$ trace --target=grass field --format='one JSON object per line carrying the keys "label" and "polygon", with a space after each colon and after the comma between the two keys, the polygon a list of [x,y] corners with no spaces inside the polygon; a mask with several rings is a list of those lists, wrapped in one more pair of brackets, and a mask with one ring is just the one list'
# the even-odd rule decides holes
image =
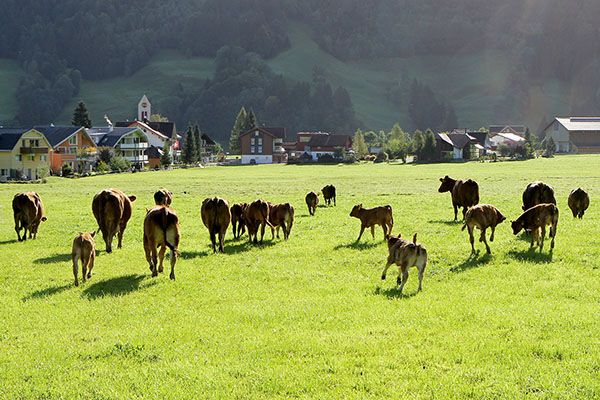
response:
{"label": "grass field", "polygon": [[[600,398],[600,341],[599,319],[600,249],[597,228],[600,217],[598,156],[566,156],[522,162],[414,165],[288,166],[220,167],[94,177],[76,180],[50,178],[46,185],[1,185],[0,199],[0,398],[20,399],[305,398]],[[480,254],[471,259],[467,234],[454,221],[449,193],[438,194],[439,178],[446,175],[472,178],[479,182],[482,202],[495,204],[510,220],[520,215],[521,192],[529,182],[539,179],[554,185],[561,214],[554,253],[529,251],[527,240],[512,235],[508,220],[498,227],[491,257],[479,243]],[[291,202],[296,208],[296,219],[289,241],[266,239],[262,247],[248,245],[247,236],[235,242],[229,229],[223,255],[213,255],[200,216],[201,200],[216,193],[235,203],[262,198],[275,202]],[[91,212],[92,195],[110,186],[137,196],[122,248],[107,255],[102,239],[97,237],[98,256],[91,281],[74,288],[70,259],[71,242],[78,231],[91,231],[97,226]],[[402,296],[395,287],[397,268],[390,269],[386,282],[379,279],[388,252],[379,229],[374,241],[367,232],[356,245],[360,222],[348,216],[353,205],[361,203],[366,207],[390,204],[394,211],[395,232],[407,237],[417,231],[430,256],[421,293],[417,293],[416,269],[412,269]],[[169,281],[168,273],[152,279],[142,251],[142,225],[146,207],[152,206],[152,193],[161,186],[174,192],[173,208],[179,212],[182,234],[176,281]],[[12,221],[11,200],[15,192],[36,190],[44,200],[48,221],[41,224],[37,240],[17,243]],[[338,189],[337,207],[319,207],[314,217],[308,216],[303,195],[332,182]],[[567,206],[567,194],[578,185],[588,189],[592,203],[583,220],[573,220]]]}

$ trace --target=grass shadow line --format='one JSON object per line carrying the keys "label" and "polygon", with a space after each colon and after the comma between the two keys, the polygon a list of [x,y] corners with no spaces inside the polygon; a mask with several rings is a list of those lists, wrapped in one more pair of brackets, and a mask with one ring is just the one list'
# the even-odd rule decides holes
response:
{"label": "grass shadow line", "polygon": [[7,244],[17,243],[19,241],[16,239],[12,239],[10,240],[0,241],[0,245]]}
{"label": "grass shadow line", "polygon": [[55,286],[35,291],[26,296],[21,299],[22,301],[26,301],[34,299],[40,299],[48,297],[57,294],[75,286],[68,283],[68,285],[59,286]]}
{"label": "grass shadow line", "polygon": [[405,292],[400,292],[398,286],[395,286],[391,288],[384,289],[379,286],[377,286],[373,293],[373,294],[382,296],[386,297],[390,299],[406,299],[411,298],[417,295],[418,291],[413,292],[408,294]]}
{"label": "grass shadow line", "polygon": [[267,232],[265,232],[265,237],[261,246],[260,241],[256,244],[249,241],[247,237],[243,238],[242,240],[236,239],[229,240],[230,245],[226,240],[224,248],[226,254],[236,254],[248,251],[253,248],[263,248],[270,247],[276,245],[279,241],[283,241],[283,239],[267,239]]}
{"label": "grass shadow line", "polygon": [[[97,282],[84,289],[82,293],[82,297],[87,297],[91,299],[94,299],[107,296],[118,296],[127,294],[139,290],[141,282],[145,279],[152,277],[149,275],[139,275],[131,274]],[[158,280],[154,279],[148,286],[158,283]]]}
{"label": "grass shadow line", "polygon": [[479,249],[475,255],[470,255],[468,259],[462,262],[462,263],[451,268],[450,269],[451,272],[460,272],[486,264],[490,262],[492,258],[492,254],[485,253],[480,258],[479,255],[480,252]]}
{"label": "grass shadow line", "polygon": [[551,251],[546,253],[539,251],[537,247],[532,247],[525,251],[510,250],[508,253],[509,256],[514,259],[520,261],[524,261],[538,263],[552,263],[553,255]]}
{"label": "grass shadow line", "polygon": [[[210,253],[207,251],[181,251],[179,257],[183,259],[191,259],[203,257],[208,256]],[[165,256],[165,259],[168,260],[167,256]]]}
{"label": "grass shadow line", "polygon": [[433,223],[451,225],[463,225],[464,222],[461,220],[429,220],[428,223]]}
{"label": "grass shadow line", "polygon": [[361,242],[355,241],[350,243],[344,244],[339,244],[334,247],[334,250],[339,250],[343,248],[348,248],[353,249],[364,250],[379,246],[381,243],[385,243],[385,239],[383,242],[376,242],[372,241],[366,242]]}
{"label": "grass shadow line", "polygon": [[67,253],[69,254],[55,254],[51,256],[40,258],[37,259],[32,262],[35,264],[47,264],[54,263],[71,261],[72,257],[71,253]]}

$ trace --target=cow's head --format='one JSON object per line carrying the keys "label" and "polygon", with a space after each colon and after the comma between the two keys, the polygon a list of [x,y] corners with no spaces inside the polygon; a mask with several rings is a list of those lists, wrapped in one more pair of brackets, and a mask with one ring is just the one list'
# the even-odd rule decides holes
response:
{"label": "cow's head", "polygon": [[522,221],[517,220],[515,221],[511,221],[511,226],[513,230],[513,234],[516,235],[523,229],[523,225]]}
{"label": "cow's head", "polygon": [[362,211],[362,202],[361,204],[354,206],[350,214],[351,217],[355,217],[359,218],[359,213],[361,209]]}
{"label": "cow's head", "polygon": [[43,222],[47,221],[47,219],[45,216],[41,218],[42,223]]}
{"label": "cow's head", "polygon": [[400,240],[401,240],[401,235],[400,233],[397,235],[390,235],[387,242],[388,244],[388,249],[389,249]]}
{"label": "cow's head", "polygon": [[440,192],[445,192],[452,191],[453,188],[456,181],[448,176],[447,174],[444,178],[440,178],[439,181],[440,179],[441,184],[438,190]]}
{"label": "cow's head", "polygon": [[136,196],[128,196],[129,200],[132,202],[134,202],[136,200]]}
{"label": "cow's head", "polygon": [[506,218],[500,211],[496,210],[497,216],[497,222],[498,224],[504,221],[505,219],[506,221]]}

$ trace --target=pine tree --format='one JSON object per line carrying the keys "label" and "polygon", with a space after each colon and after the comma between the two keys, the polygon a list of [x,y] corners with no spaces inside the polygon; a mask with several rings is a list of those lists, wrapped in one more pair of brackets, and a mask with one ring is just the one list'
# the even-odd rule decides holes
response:
{"label": "pine tree", "polygon": [[427,129],[424,138],[424,147],[423,145],[424,158],[428,160],[432,160],[435,158],[436,148],[436,142],[435,135],[431,129]]}
{"label": "pine tree", "polygon": [[361,129],[358,129],[355,133],[354,135],[352,148],[353,148],[355,152],[357,157],[360,159],[364,158],[368,151],[367,146],[365,142],[363,134]]}
{"label": "pine tree", "polygon": [[169,142],[165,141],[162,151],[163,152],[160,158],[160,163],[164,168],[168,168],[172,163],[172,158],[170,154],[170,149]]}
{"label": "pine tree", "polygon": [[193,161],[202,161],[202,147],[201,132],[197,122],[194,127],[193,133],[194,137],[195,151],[196,159]]}
{"label": "pine tree", "polygon": [[251,109],[247,112],[245,126],[244,132],[253,129],[258,128],[258,124],[256,116],[252,108],[249,108]]}
{"label": "pine tree", "polygon": [[412,142],[412,153],[417,156],[417,157],[420,161],[423,157],[424,138],[422,133],[420,130],[416,130],[413,135]]}
{"label": "pine tree", "polygon": [[89,113],[85,104],[82,99],[78,104],[73,113],[73,117],[71,122],[73,126],[78,126],[88,128],[92,128],[92,122],[90,118]]}
{"label": "pine tree", "polygon": [[196,149],[194,137],[191,125],[187,129],[185,140],[182,157],[182,161],[186,164],[191,164],[195,162],[196,158]]}
{"label": "pine tree", "polygon": [[236,118],[236,120],[232,129],[229,142],[229,149],[232,154],[241,154],[241,143],[239,135],[244,132],[243,130],[245,126],[245,122],[247,117],[245,108],[242,106]]}

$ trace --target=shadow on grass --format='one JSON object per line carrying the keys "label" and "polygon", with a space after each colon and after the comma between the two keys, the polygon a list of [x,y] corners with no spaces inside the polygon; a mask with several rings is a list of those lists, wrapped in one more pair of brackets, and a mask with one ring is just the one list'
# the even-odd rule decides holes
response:
{"label": "shadow on grass", "polygon": [[428,223],[434,223],[450,225],[463,225],[463,221],[461,220],[429,220]]}
{"label": "shadow on grass", "polygon": [[0,241],[0,245],[7,244],[17,243],[18,241],[17,239],[14,239],[10,240]]}
{"label": "shadow on grass", "polygon": [[51,256],[41,258],[34,260],[34,264],[45,264],[63,262],[71,261],[72,258],[71,253],[67,253],[69,254],[55,254]]}
{"label": "shadow on grass", "polygon": [[[224,248],[226,254],[236,254],[248,251],[253,248],[264,248],[273,246],[277,244],[278,240],[267,239],[267,233],[266,231],[262,245],[259,238],[259,243],[255,244],[250,242],[247,236],[241,240],[232,240],[226,241]],[[270,233],[269,231],[268,236],[270,238]],[[280,241],[284,239],[279,239]]]}
{"label": "shadow on grass", "polygon": [[417,295],[418,291],[415,291],[407,294],[406,292],[400,292],[397,286],[390,288],[384,289],[378,286],[374,291],[374,294],[384,296],[391,299],[398,298],[404,299],[413,297]]}
{"label": "shadow on grass", "polygon": [[[82,296],[83,296],[93,299],[108,296],[115,296],[124,295],[138,290],[142,281],[147,278],[153,279],[150,275],[137,275],[131,274],[123,276],[109,279],[98,282],[92,284],[83,291]],[[155,278],[150,285],[158,284],[158,278]],[[167,279],[168,277],[168,270],[167,272]]]}
{"label": "shadow on grass", "polygon": [[540,252],[538,247],[534,247],[524,251],[509,250],[508,255],[514,259],[519,261],[523,261],[539,263],[548,263],[552,262],[553,257],[552,252]]}
{"label": "shadow on grass", "polygon": [[31,293],[25,297],[22,298],[22,301],[26,301],[34,299],[40,299],[48,297],[57,294],[75,286],[70,284],[69,285],[57,286],[50,287],[45,289],[39,290]]}
{"label": "shadow on grass", "polygon": [[482,256],[479,256],[481,250],[478,250],[476,254],[469,256],[469,258],[460,264],[449,269],[452,272],[461,272],[465,270],[477,267],[481,265],[487,264],[492,258],[491,254],[484,252]]}
{"label": "shadow on grass", "polygon": [[364,250],[379,246],[381,244],[386,242],[384,241],[379,241],[359,242],[355,241],[347,244],[340,244],[335,246],[333,250],[339,250],[343,248],[348,248],[353,249]]}
{"label": "shadow on grass", "polygon": [[[191,259],[203,257],[207,256],[213,252],[203,251],[182,251],[179,256],[183,259]],[[165,255],[165,261],[168,261],[168,257],[169,256]]]}

